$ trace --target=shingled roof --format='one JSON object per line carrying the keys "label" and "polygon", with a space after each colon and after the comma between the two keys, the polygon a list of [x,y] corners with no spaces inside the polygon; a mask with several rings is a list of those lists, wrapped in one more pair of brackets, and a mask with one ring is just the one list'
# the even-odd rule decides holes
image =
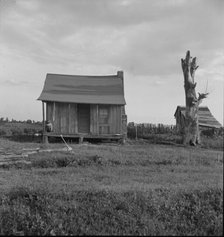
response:
{"label": "shingled roof", "polygon": [[76,103],[99,104],[113,104],[122,105],[126,104],[124,97],[123,77],[119,76],[119,71],[118,75],[100,76],[93,76],[73,75],[51,74],[47,74],[43,90],[38,100],[46,101],[65,102]]}
{"label": "shingled roof", "polygon": [[[215,128],[219,128],[223,126],[214,118],[214,117],[211,113],[207,106],[203,106],[205,107],[199,107],[198,115],[199,117],[199,126],[206,127]],[[177,106],[177,107],[176,111],[174,115],[176,118],[178,111],[180,111],[181,115],[185,117],[185,115],[186,107],[182,106]]]}

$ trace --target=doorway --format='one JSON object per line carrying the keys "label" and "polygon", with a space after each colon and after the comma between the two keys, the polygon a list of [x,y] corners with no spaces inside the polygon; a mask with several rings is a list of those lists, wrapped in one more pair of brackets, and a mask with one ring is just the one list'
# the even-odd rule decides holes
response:
{"label": "doorway", "polygon": [[78,133],[90,133],[90,105],[88,104],[79,104],[77,105],[78,119]]}

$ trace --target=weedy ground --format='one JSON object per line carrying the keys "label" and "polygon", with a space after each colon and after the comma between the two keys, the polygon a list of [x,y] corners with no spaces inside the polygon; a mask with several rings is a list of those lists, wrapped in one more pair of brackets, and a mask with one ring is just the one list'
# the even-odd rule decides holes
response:
{"label": "weedy ground", "polygon": [[[124,145],[112,144],[72,144],[73,152],[46,152],[33,154],[24,159],[30,162],[5,165],[0,167],[0,235],[114,235],[223,235],[223,151],[177,146],[152,144],[137,142],[130,142]],[[18,143],[0,140],[0,148],[7,150],[20,150],[24,147],[29,148],[36,148],[41,144],[29,143]],[[63,148],[64,144],[50,144],[48,148]]]}

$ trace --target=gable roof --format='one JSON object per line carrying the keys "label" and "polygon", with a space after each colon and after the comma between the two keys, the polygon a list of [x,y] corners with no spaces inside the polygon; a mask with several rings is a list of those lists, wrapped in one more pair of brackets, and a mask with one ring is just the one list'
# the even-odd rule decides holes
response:
{"label": "gable roof", "polygon": [[[215,119],[215,118],[211,113],[207,106],[201,106],[203,107],[199,107],[198,114],[199,118],[198,116],[199,122],[199,126],[215,128],[219,128],[223,126]],[[185,117],[186,106],[177,106],[177,107],[176,111],[174,115],[177,119],[177,114],[178,112],[182,114],[181,115]]]}
{"label": "gable roof", "polygon": [[38,100],[46,101],[65,102],[76,103],[99,104],[115,104],[122,105],[126,104],[124,97],[123,78],[118,71],[118,75],[100,76],[93,76],[73,75],[51,74],[47,74],[43,90]]}

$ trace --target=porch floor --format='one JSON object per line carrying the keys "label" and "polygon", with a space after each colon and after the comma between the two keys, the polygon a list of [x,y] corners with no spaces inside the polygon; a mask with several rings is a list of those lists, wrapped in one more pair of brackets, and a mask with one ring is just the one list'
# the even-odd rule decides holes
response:
{"label": "porch floor", "polygon": [[48,138],[51,137],[61,137],[61,135],[64,137],[62,138],[77,138],[79,139],[79,143],[82,143],[83,141],[83,139],[100,139],[104,140],[105,139],[112,140],[116,140],[118,141],[123,140],[123,135],[121,134],[98,134],[96,135],[80,133],[78,134],[60,134],[51,132],[45,132],[43,135],[43,140],[44,142],[48,142]]}

